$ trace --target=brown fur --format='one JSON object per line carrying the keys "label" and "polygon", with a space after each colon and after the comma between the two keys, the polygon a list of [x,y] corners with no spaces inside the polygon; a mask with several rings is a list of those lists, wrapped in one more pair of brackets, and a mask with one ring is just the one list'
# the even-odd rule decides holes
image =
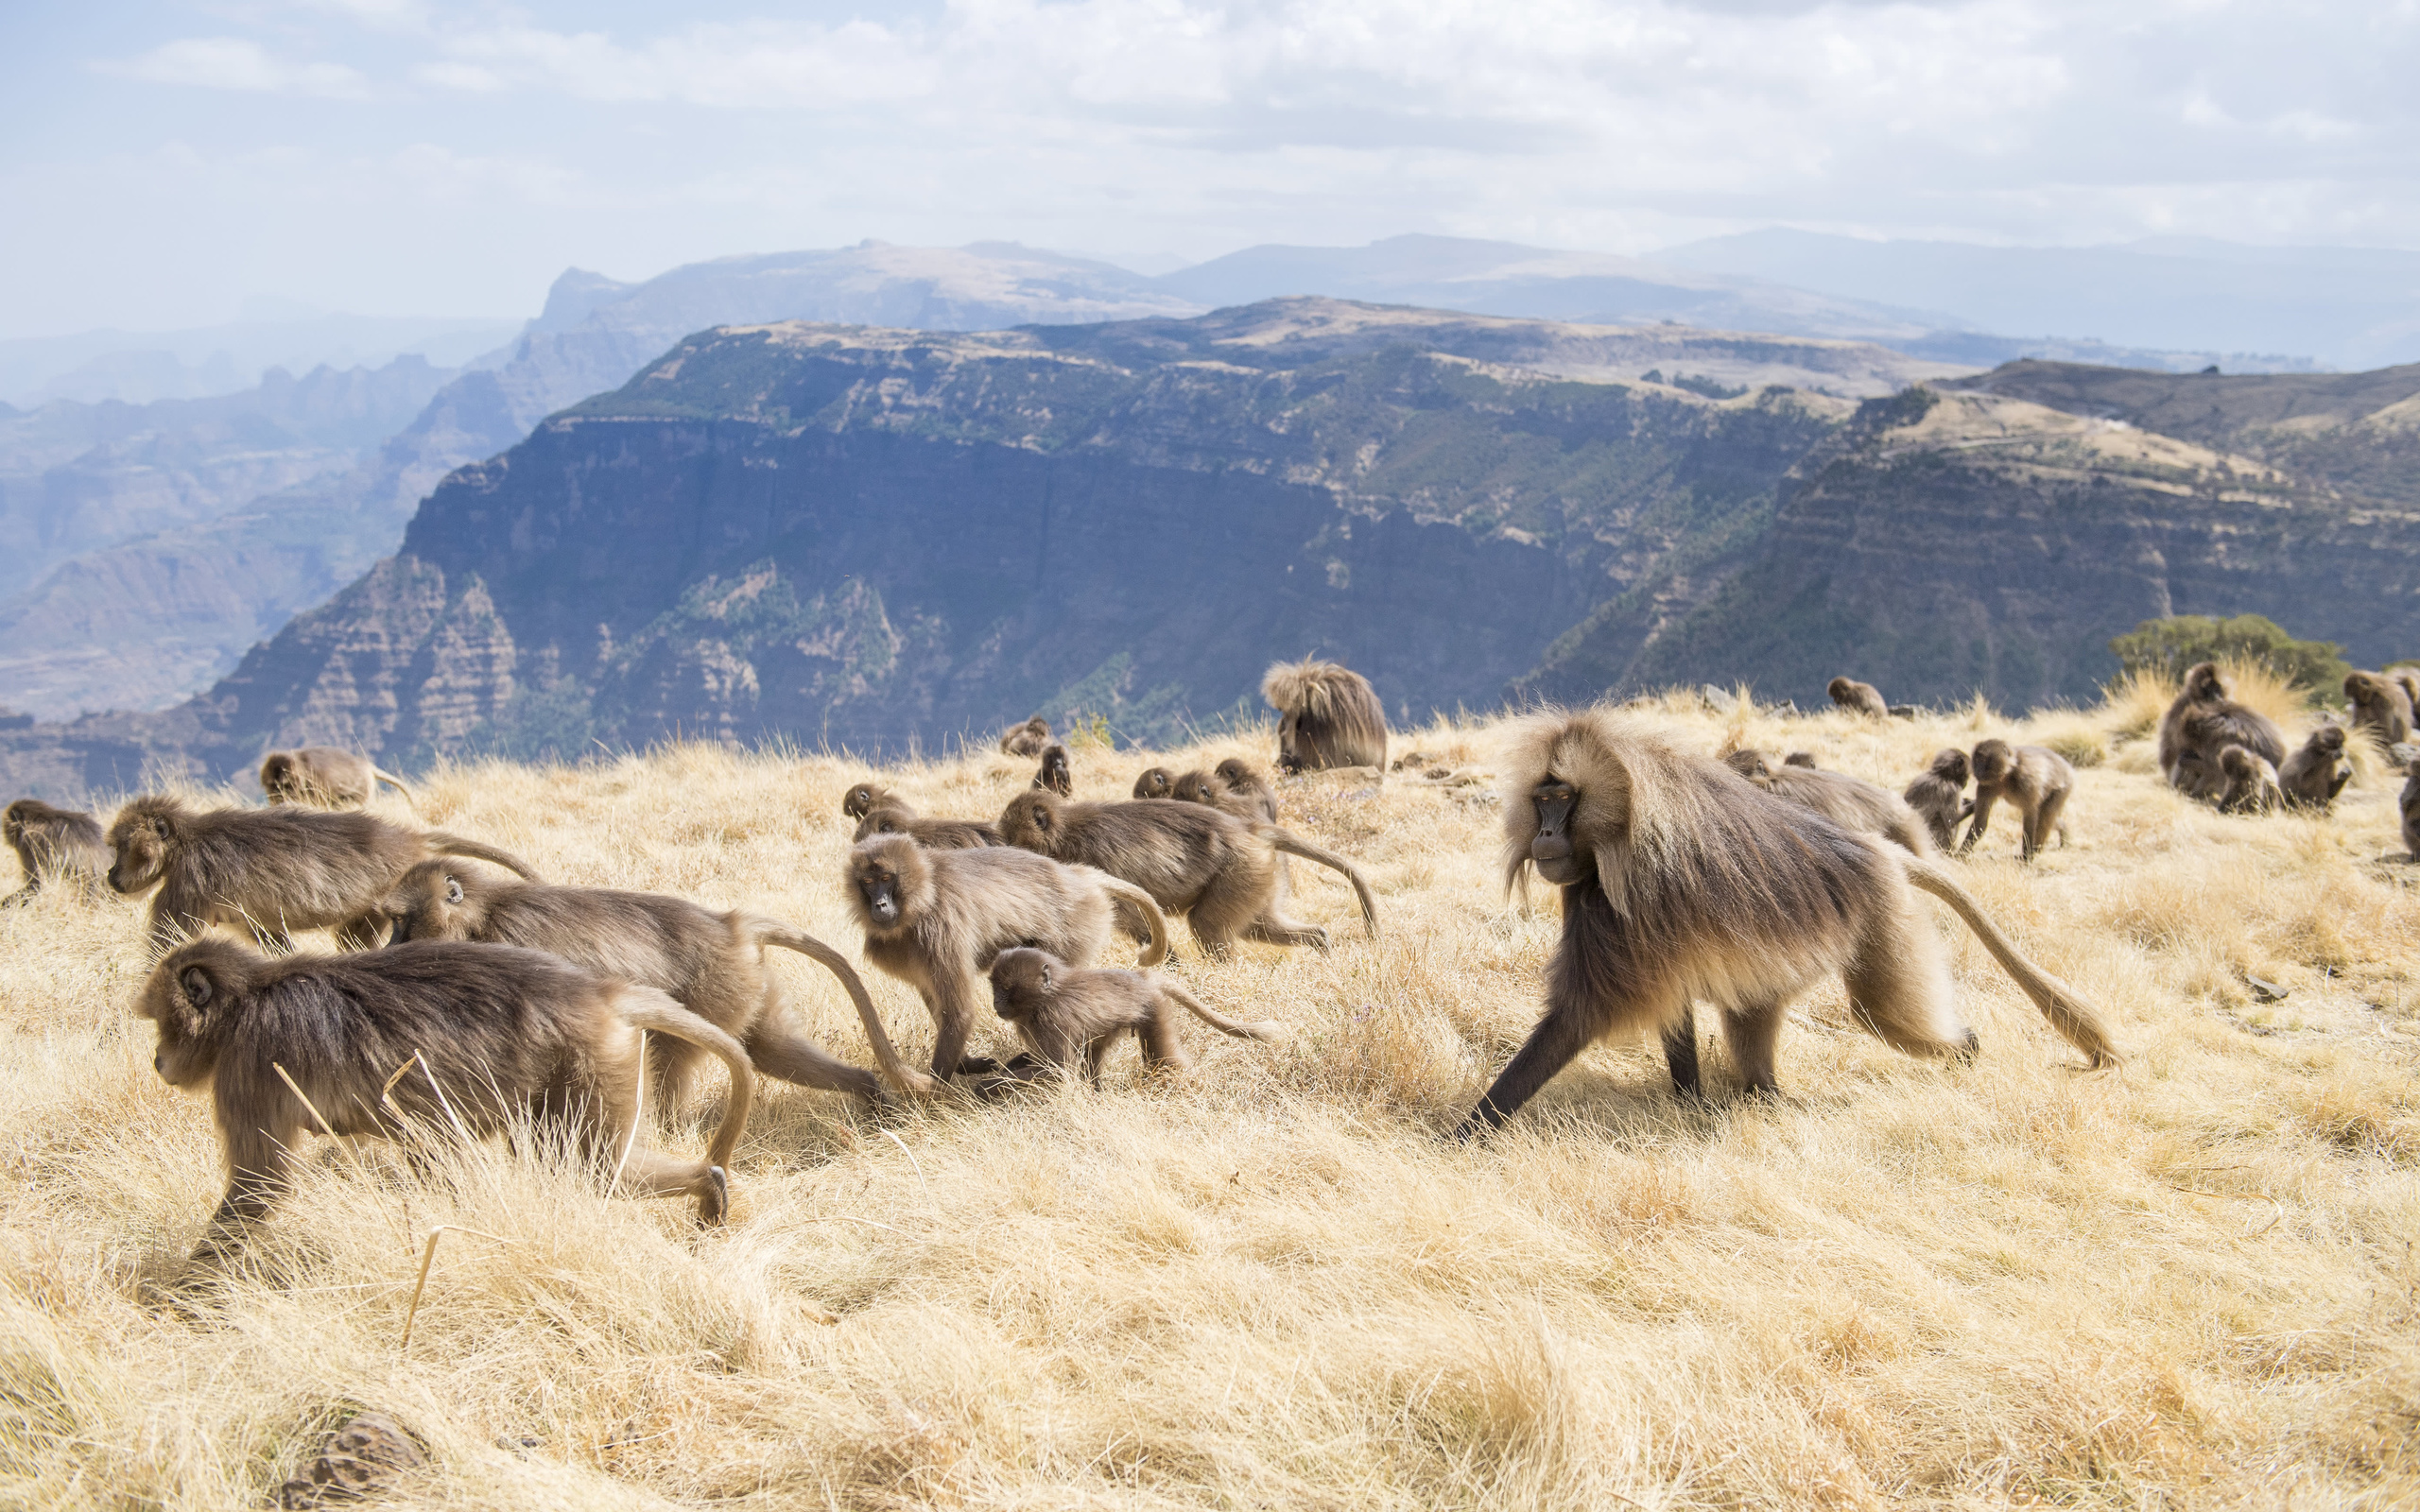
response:
{"label": "brown fur", "polygon": [[2229,746],[2221,752],[2220,766],[2227,783],[2217,804],[2222,813],[2262,814],[2279,811],[2287,805],[2274,767],[2268,761],[2241,746]]}
{"label": "brown fur", "polygon": [[2355,671],[2344,678],[2343,690],[2352,706],[2352,728],[2369,733],[2381,749],[2411,741],[2414,719],[2413,697],[2403,681],[2387,674]]}
{"label": "brown fur", "polygon": [[853,785],[844,795],[841,806],[844,816],[854,819],[861,819],[875,807],[883,803],[896,801],[889,790],[869,781]]}
{"label": "brown fur", "polygon": [[1262,690],[1269,704],[1280,713],[1277,765],[1288,773],[1359,765],[1384,769],[1389,730],[1381,704],[1367,679],[1335,662],[1307,658],[1301,662],[1273,664],[1265,674]]}
{"label": "brown fur", "polygon": [[2265,716],[2230,699],[2214,663],[2203,662],[2187,670],[2183,690],[2162,719],[2157,754],[2162,771],[2173,786],[2198,799],[2214,799],[2224,790],[2225,779],[2219,767],[2219,756],[2227,745],[2242,745],[2274,765],[2286,758],[2282,732]]}
{"label": "brown fur", "polygon": [[2398,684],[2414,709],[2414,729],[2420,730],[2420,668],[2410,664],[2404,664],[2386,669],[2382,675]]}
{"label": "brown fur", "polygon": [[1053,743],[1042,752],[1039,768],[1032,783],[1034,788],[1056,793],[1063,797],[1072,796],[1072,776],[1068,751],[1064,746]]}
{"label": "brown fur", "polygon": [[1247,799],[1258,818],[1273,823],[1279,819],[1279,807],[1277,798],[1265,774],[1252,764],[1239,758],[1228,758],[1218,763],[1213,773],[1231,795]]}
{"label": "brown fur", "polygon": [[1037,713],[1022,724],[1011,727],[1001,735],[999,748],[1005,755],[1025,757],[1039,756],[1052,741],[1053,730],[1048,721]]}
{"label": "brown fur", "polygon": [[977,1065],[966,1060],[965,1046],[981,997],[979,979],[1002,949],[1035,944],[1071,963],[1089,967],[1106,947],[1121,902],[1150,921],[1151,937],[1140,964],[1152,966],[1167,958],[1166,918],[1142,889],[1091,868],[1065,866],[1014,848],[929,850],[900,835],[873,836],[853,849],[845,873],[850,903],[865,934],[865,956],[873,966],[916,989],[936,1022],[932,1074],[942,1079]]}
{"label": "brown fur", "polygon": [[1366,880],[1353,864],[1274,825],[1246,822],[1218,809],[1170,800],[1072,803],[1044,793],[1028,793],[1013,799],[998,823],[1008,843],[1067,862],[1097,868],[1146,890],[1168,915],[1184,915],[1206,952],[1222,955],[1238,936],[1273,944],[1328,946],[1325,929],[1287,919],[1277,907],[1278,855],[1299,855],[1341,872],[1354,886],[1373,938],[1376,933],[1376,910]]}
{"label": "brown fur", "polygon": [[[229,1252],[289,1188],[301,1134],[438,1139],[456,1126],[474,1139],[509,1131],[517,1115],[569,1132],[584,1154],[641,1195],[694,1194],[702,1222],[721,1222],[728,1209],[726,1170],[752,1100],[749,1061],[736,1041],[656,990],[590,972],[547,954],[497,944],[416,943],[354,955],[268,958],[232,941],[212,938],[180,947],[151,971],[137,1010],[159,1027],[155,1069],[170,1085],[211,1092],[230,1181],[196,1259]],[[734,1091],[703,1161],[676,1160],[635,1143],[644,1029],[703,1046],[732,1070]],[[310,1107],[277,1074],[281,1065]]]}
{"label": "brown fur", "polygon": [[0,833],[19,858],[26,879],[20,890],[0,899],[0,906],[25,903],[46,885],[70,885],[90,894],[96,893],[112,859],[100,826],[92,814],[57,808],[35,799],[21,799],[10,803],[0,819]]}
{"label": "brown fur", "polygon": [[2290,756],[2278,772],[2278,782],[2287,801],[2296,808],[2327,812],[2352,776],[2352,765],[2344,753],[2346,733],[2343,728],[2330,722],[2314,730],[2302,747]]}
{"label": "brown fur", "polygon": [[1879,787],[1849,776],[1785,763],[1776,768],[1761,751],[1742,750],[1724,758],[1725,763],[1746,779],[1776,796],[1822,814],[1848,830],[1881,834],[1913,854],[1929,857],[1934,851],[1921,818],[1907,802]]}
{"label": "brown fur", "polygon": [[1721,764],[1686,754],[1645,722],[1597,711],[1537,715],[1517,732],[1507,761],[1504,872],[1508,886],[1522,885],[1531,868],[1562,889],[1563,936],[1547,972],[1546,1014],[1462,1126],[1465,1136],[1503,1122],[1587,1045],[1606,1037],[1660,1030],[1676,1088],[1690,1094],[1699,1087],[1692,1000],[1716,1003],[1743,1084],[1758,1092],[1775,1090],[1774,1051],[1788,1005],[1819,977],[1837,971],[1846,982],[1852,1019],[1888,1043],[1910,1054],[1944,1057],[1971,1056],[1978,1041],[1956,1015],[1941,940],[1916,905],[1910,884],[1946,902],[2058,1030],[2102,1066],[2116,1054],[2093,1009],[2017,952],[1945,869],[1741,782]]}
{"label": "brown fur", "polygon": [[989,971],[996,1015],[1013,1025],[1030,1053],[1010,1063],[1009,1074],[1019,1080],[1080,1068],[1093,1086],[1099,1085],[1101,1063],[1124,1034],[1133,1034],[1147,1070],[1185,1071],[1192,1064],[1178,1034],[1181,1009],[1189,1011],[1219,1031],[1240,1039],[1273,1040],[1283,1036],[1283,1026],[1271,1022],[1246,1024],[1213,1012],[1173,977],[1149,971],[1073,968],[1044,950],[1021,947],[1001,952]]}
{"label": "brown fur", "polygon": [[293,802],[323,807],[366,806],[379,782],[393,787],[414,807],[411,788],[400,779],[376,766],[368,757],[339,747],[318,746],[268,753],[259,769],[259,782],[268,802]]}
{"label": "brown fur", "polygon": [[1966,753],[1952,747],[1937,751],[1927,771],[1910,783],[1901,796],[1923,820],[1935,848],[1945,852],[1953,846],[1958,823],[1972,810],[1972,803],[1963,797],[1970,773]]}
{"label": "brown fur", "polygon": [[1816,769],[1818,765],[1813,753],[1806,751],[1791,751],[1784,757],[1783,765],[1788,766]]}
{"label": "brown fur", "polygon": [[2407,781],[2398,797],[2400,833],[2409,858],[2420,863],[2420,760],[2414,760],[2407,769]]}
{"label": "brown fur", "polygon": [[171,796],[150,796],[130,800],[116,815],[107,837],[113,855],[107,882],[130,897],[158,886],[149,913],[148,930],[155,950],[214,923],[247,931],[265,943],[286,944],[293,931],[331,927],[341,949],[365,948],[386,932],[385,899],[406,870],[437,855],[464,856],[493,862],[535,882],[527,864],[493,847],[441,832],[407,830],[359,812],[328,813],[285,806],[256,810],[196,811]]}
{"label": "brown fur", "polygon": [[1874,718],[1886,718],[1890,716],[1890,708],[1880,692],[1874,685],[1842,676],[1834,678],[1827,686],[1828,695],[1836,705],[1850,712]]}
{"label": "brown fur", "polygon": [[1166,767],[1155,766],[1145,769],[1138,777],[1131,793],[1134,799],[1167,799],[1171,796],[1175,779]]}
{"label": "brown fur", "polygon": [[1969,762],[1975,783],[1971,823],[1959,852],[1968,853],[1987,829],[1995,804],[2004,800],[2016,808],[2021,816],[2021,860],[2031,861],[2055,831],[2065,846],[2066,832],[2061,816],[2076,783],[2073,768],[2066,760],[2048,748],[2034,746],[2014,747],[2002,740],[1989,738],[1976,746]]}
{"label": "brown fur", "polygon": [[[833,973],[856,1007],[879,1064],[897,1087],[928,1091],[923,1074],[902,1064],[857,973],[839,953],[801,930],[743,911],[715,912],[682,899],[650,893],[527,884],[489,877],[441,860],[416,866],[397,884],[385,907],[394,923],[392,941],[448,940],[510,944],[543,950],[596,971],[666,992],[688,1009],[742,1043],[757,1071],[790,1083],[880,1100],[883,1087],[873,1074],[826,1054],[802,1028],[767,967],[763,948],[774,945],[808,956]],[[667,1113],[684,1102],[701,1050],[677,1042],[652,1057],[655,1105]]]}
{"label": "brown fur", "polygon": [[880,834],[905,834],[926,849],[943,850],[973,849],[1000,846],[1005,843],[995,826],[985,822],[923,817],[897,797],[886,793],[862,816],[853,835],[854,844]]}

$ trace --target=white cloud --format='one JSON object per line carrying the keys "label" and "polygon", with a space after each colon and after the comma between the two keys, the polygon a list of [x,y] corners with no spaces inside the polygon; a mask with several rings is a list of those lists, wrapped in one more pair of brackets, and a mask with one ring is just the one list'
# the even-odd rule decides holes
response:
{"label": "white cloud", "polygon": [[[138,40],[104,73],[196,90],[97,90],[78,129],[0,145],[0,184],[39,181],[43,221],[94,245],[23,266],[27,289],[108,256],[128,285],[138,281],[80,203],[175,199],[227,236],[226,256],[271,267],[249,286],[281,290],[341,266],[347,242],[376,245],[354,278],[426,283],[422,307],[512,308],[567,261],[634,275],[717,254],[881,239],[930,245],[990,238],[1206,256],[1261,240],[1353,244],[1410,230],[1626,252],[1772,222],[1865,234],[2078,244],[2168,232],[2257,241],[2420,244],[2411,141],[2420,136],[2420,4],[2342,9],[2269,0],[705,0],[682,11],[556,0],[207,0],[224,37]],[[181,180],[146,155],[180,137],[212,166]],[[150,253],[164,264],[201,253],[189,240]],[[343,290],[309,284],[312,299],[346,304]]]}
{"label": "white cloud", "polygon": [[274,57],[259,43],[243,38],[211,37],[172,41],[132,59],[96,63],[102,72],[141,81],[222,90],[288,94],[337,99],[357,99],[368,94],[368,81],[360,73],[345,65],[324,61],[290,62]]}

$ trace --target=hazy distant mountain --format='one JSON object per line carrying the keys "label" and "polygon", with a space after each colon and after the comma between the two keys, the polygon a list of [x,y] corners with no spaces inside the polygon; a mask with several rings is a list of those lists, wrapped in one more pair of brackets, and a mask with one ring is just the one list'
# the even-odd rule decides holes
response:
{"label": "hazy distant mountain", "polygon": [[347,480],[400,429],[411,423],[452,373],[407,355],[375,370],[319,369],[298,379],[274,368],[260,385],[238,394],[142,404],[58,403],[0,418],[0,535],[13,549],[0,559],[0,702],[53,717],[91,707],[160,708],[230,668],[240,651],[386,551],[420,492],[361,543],[363,489]]}
{"label": "hazy distant mountain", "polygon": [[2256,248],[2192,238],[2168,238],[2089,248],[1999,248],[1929,241],[1871,241],[1779,228],[1688,244],[1652,254],[1651,262],[1674,270],[1772,280],[1849,300],[1888,299],[1951,313],[1958,325],[1995,333],[2090,337],[2110,343],[2204,353],[2230,372],[2251,368],[2243,353],[2304,355],[2348,369],[2420,359],[2420,252],[2351,249]]}
{"label": "hazy distant mountain", "polygon": [[[799,318],[961,330],[1195,312],[1198,307],[1111,265],[995,242],[959,249],[909,249],[871,242],[848,249],[717,259],[631,284],[576,268],[558,278],[541,316],[440,389],[429,371],[398,408],[391,385],[386,404],[306,445],[266,417],[293,380],[189,405],[51,404],[21,419],[0,416],[0,518],[28,547],[0,565],[0,702],[55,717],[85,708],[157,709],[228,672],[244,651],[393,549],[420,500],[451,470],[507,450],[551,412],[614,388],[684,336],[708,327]],[[292,324],[189,334],[199,336],[300,329]],[[313,326],[324,335],[351,329],[334,316]],[[318,394],[324,374],[301,381]]]}
{"label": "hazy distant mountain", "polygon": [[265,370],[275,366],[299,374],[324,366],[339,369],[382,367],[400,355],[416,354],[436,368],[458,368],[511,337],[518,327],[512,320],[476,318],[396,318],[300,313],[268,304],[259,313],[277,317],[170,332],[94,331],[57,336],[0,340],[0,398],[23,409],[54,400],[138,404],[238,393],[260,383]]}
{"label": "hazy distant mountain", "polygon": [[2089,288],[2072,290],[2063,304],[2055,278],[2044,280],[2042,321],[2012,326],[1936,299],[1964,291],[1962,284],[1869,278],[1845,285],[1792,276],[1778,257],[1772,271],[1724,266],[1715,251],[1703,268],[1671,259],[1701,255],[1686,248],[1648,260],[1440,236],[1403,235],[1358,248],[1254,247],[1157,279],[1160,286],[1215,306],[1291,294],[1312,294],[1519,317],[1618,323],[1670,319],[1695,328],[1865,339],[1938,362],[1979,368],[2026,357],[2193,372],[2215,361],[2233,370],[2309,369],[2309,344],[2287,345],[2281,356],[2256,357],[2208,348],[2206,337],[2162,344],[2096,338],[2088,333],[2100,301]]}
{"label": "hazy distant mountain", "polygon": [[1668,319],[1698,328],[1864,339],[1912,338],[1954,322],[1950,318],[1890,304],[1811,294],[1750,278],[1698,273],[1610,254],[1549,250],[1512,243],[1405,234],[1355,249],[1258,245],[1153,280],[1159,287],[1207,306],[1236,305],[1286,296],[1311,295],[1526,318],[1624,323]]}

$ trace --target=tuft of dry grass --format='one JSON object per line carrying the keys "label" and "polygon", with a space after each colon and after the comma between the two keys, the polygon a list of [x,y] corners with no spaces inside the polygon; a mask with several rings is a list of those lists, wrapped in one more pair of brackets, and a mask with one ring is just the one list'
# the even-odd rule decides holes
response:
{"label": "tuft of dry grass", "polygon": [[[255,1507],[353,1411],[386,1411],[426,1440],[432,1463],[397,1485],[395,1506],[931,1506],[1642,1507],[2057,1504],[2188,1508],[2420,1505],[2420,997],[2411,979],[2420,921],[2386,786],[2355,788],[2331,818],[2223,816],[2166,791],[2121,744],[2138,703],[2012,720],[1979,705],[1909,721],[1708,710],[1683,696],[1641,704],[1695,745],[1795,749],[1897,790],[1942,745],[2100,738],[2114,758],[2080,773],[2066,846],[2021,868],[2006,830],[1962,869],[1974,893],[2041,961],[2097,998],[2132,1053],[2123,1071],[2087,1075],[1979,948],[1940,917],[1983,1056],[1962,1068],[1913,1062],[1855,1031],[1836,983],[1793,1008],[1776,1103],[1675,1104],[1651,1046],[1594,1049],[1495,1140],[1465,1148],[1441,1139],[1530,1028],[1558,926],[1551,900],[1506,901],[1492,876],[1500,802],[1482,787],[1330,773],[1279,783],[1288,825],[1361,861],[1380,894],[1385,937],[1364,941],[1346,887],[1298,862],[1297,906],[1337,933],[1332,954],[1248,947],[1220,964],[1182,947],[1175,968],[1207,1001],[1294,1030],[1271,1046],[1192,1031],[1193,1074],[1146,1081],[1122,1051],[1103,1090],[1048,1089],[1002,1106],[867,1113],[831,1096],[769,1084],[734,1174],[734,1223],[700,1233],[680,1203],[618,1200],[564,1151],[456,1147],[416,1165],[381,1147],[307,1150],[302,1185],[239,1275],[166,1301],[220,1180],[206,1105],[160,1084],[130,1001],[145,969],[134,904],[52,895],[0,916],[0,1499],[15,1506]],[[571,767],[456,766],[423,783],[427,820],[510,846],[562,880],[660,889],[783,916],[855,953],[838,886],[854,761],[689,745]],[[1028,782],[1031,762],[981,751],[890,766],[882,779],[932,813],[989,816]],[[1265,730],[1168,753],[1080,751],[1079,796],[1122,797],[1142,766],[1267,756]],[[869,1057],[845,999],[811,967],[782,955],[773,968],[828,1046]],[[1458,770],[1492,764],[1501,726],[1443,721],[1398,739]],[[921,1044],[930,1028],[911,992],[868,973],[897,1038]],[[712,1088],[660,1138],[699,1149],[719,1096]],[[406,1351],[401,1330],[430,1231],[452,1225],[436,1255]]]}

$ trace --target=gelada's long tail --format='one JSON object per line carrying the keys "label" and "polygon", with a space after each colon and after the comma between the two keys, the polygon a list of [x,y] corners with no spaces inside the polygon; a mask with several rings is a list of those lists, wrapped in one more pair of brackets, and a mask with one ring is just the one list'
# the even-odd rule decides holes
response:
{"label": "gelada's long tail", "polygon": [[1094,879],[1111,898],[1122,915],[1144,924],[1150,937],[1138,958],[1138,965],[1145,967],[1157,966],[1166,960],[1169,947],[1169,935],[1166,917],[1155,900],[1145,890],[1122,879],[1094,868],[1084,868],[1092,871]]}
{"label": "gelada's long tail", "polygon": [[527,881],[535,883],[544,881],[527,863],[498,848],[443,832],[432,831],[424,836],[431,850],[439,853],[483,860],[506,868]]}
{"label": "gelada's long tail", "polygon": [[755,1072],[746,1051],[732,1036],[658,990],[630,985],[621,990],[614,1006],[625,1021],[641,1029],[670,1035],[714,1054],[725,1063],[731,1074],[731,1091],[720,1125],[709,1144],[708,1164],[728,1171],[733,1153],[745,1126],[752,1104]]}
{"label": "gelada's long tail", "polygon": [[1207,1007],[1185,988],[1164,975],[1159,980],[1161,987],[1205,1023],[1223,1033],[1238,1038],[1265,1040],[1283,1039],[1288,1032],[1285,1025],[1274,1021],[1249,1022],[1231,1020]]}
{"label": "gelada's long tail", "polygon": [[2086,1055],[2095,1069],[2116,1066],[2122,1058],[2096,1010],[2067,985],[2033,965],[1995,925],[1975,899],[1944,868],[1923,858],[1908,857],[1903,859],[1910,883],[1948,904],[2060,1034]]}
{"label": "gelada's long tail", "polygon": [[900,1057],[857,972],[837,951],[804,932],[769,919],[752,919],[750,926],[760,945],[771,945],[804,954],[822,965],[837,977],[855,1005],[882,1071],[904,1091],[928,1097],[937,1093],[940,1086],[928,1074],[907,1065]]}
{"label": "gelada's long tail", "polygon": [[1267,826],[1268,833],[1279,851],[1309,860],[1338,871],[1349,880],[1357,895],[1370,937],[1375,939],[1379,932],[1374,899],[1365,877],[1354,864],[1340,856],[1313,845],[1281,827]]}

